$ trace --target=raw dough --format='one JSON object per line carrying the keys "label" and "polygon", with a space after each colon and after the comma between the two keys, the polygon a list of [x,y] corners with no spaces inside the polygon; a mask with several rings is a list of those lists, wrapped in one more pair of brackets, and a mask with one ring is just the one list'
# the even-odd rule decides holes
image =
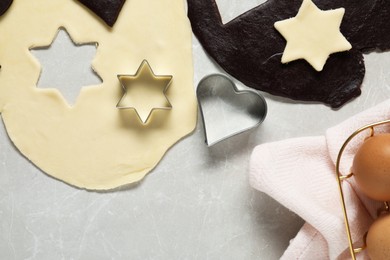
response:
{"label": "raw dough", "polygon": [[[103,26],[99,20],[89,14],[82,5],[70,0],[41,0],[27,1],[17,0],[10,8],[7,15],[0,20],[0,35],[8,35],[0,38],[0,60],[2,64],[0,75],[0,110],[8,133],[12,141],[23,154],[46,173],[75,186],[90,189],[104,190],[139,181],[158,163],[166,151],[175,143],[193,130],[196,124],[197,108],[193,85],[193,73],[190,26],[185,14],[184,4],[182,0],[132,0],[125,3],[121,12],[124,18],[118,20],[114,28],[110,30]],[[54,89],[40,89],[36,87],[40,72],[40,65],[29,51],[30,47],[49,45],[60,26],[64,26],[76,42],[99,42],[97,53],[92,65],[103,80],[101,85],[83,88],[73,108],[69,107],[58,91]],[[115,108],[123,93],[117,74],[133,74],[145,58],[149,61],[155,73],[159,75],[173,75],[174,79],[166,94],[173,107],[169,114],[164,111],[156,111],[152,114],[150,123],[146,127],[141,124],[134,113],[128,113]]]}
{"label": "raw dough", "polygon": [[330,10],[342,7],[346,10],[340,30],[354,48],[348,52],[334,53],[327,61],[323,71],[317,72],[305,60],[299,60],[284,64],[280,62],[283,51],[286,46],[286,41],[274,27],[274,22],[294,17],[302,4],[302,0],[270,0],[240,15],[226,24],[222,23],[221,17],[215,0],[187,0],[188,6],[188,13],[194,33],[206,51],[224,70],[249,87],[291,99],[314,102],[322,102],[336,108],[341,106],[350,100],[360,95],[360,89],[365,73],[364,59],[362,53],[376,49],[383,51],[390,49],[390,24],[387,20],[390,16],[390,0],[316,0],[315,4],[322,10]]}
{"label": "raw dough", "polygon": [[0,2],[0,16],[4,14],[9,8],[13,1],[14,0],[3,0],[1,1]]}
{"label": "raw dough", "polygon": [[108,25],[111,27],[113,27],[117,19],[126,0],[77,0],[79,1],[87,7],[98,16]]}
{"label": "raw dough", "polygon": [[282,63],[286,63],[300,59],[304,59],[318,71],[322,70],[330,54],[350,50],[352,47],[340,31],[340,27],[345,11],[344,7],[333,10],[322,11],[310,0],[304,0],[298,12],[297,16],[281,21],[276,22],[274,26],[282,35],[288,41],[282,57]]}

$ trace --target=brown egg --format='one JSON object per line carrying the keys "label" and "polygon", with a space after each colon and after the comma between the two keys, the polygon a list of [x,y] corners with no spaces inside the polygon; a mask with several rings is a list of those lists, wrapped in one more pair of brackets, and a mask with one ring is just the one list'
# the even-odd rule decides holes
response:
{"label": "brown egg", "polygon": [[390,258],[390,214],[387,214],[380,217],[373,223],[368,232],[366,241],[367,245],[367,252],[371,259],[372,260],[389,260]]}
{"label": "brown egg", "polygon": [[382,201],[390,201],[390,134],[382,134],[380,135],[376,135],[367,139],[361,146],[356,154],[353,162],[352,171],[361,190],[369,197],[375,200]]}

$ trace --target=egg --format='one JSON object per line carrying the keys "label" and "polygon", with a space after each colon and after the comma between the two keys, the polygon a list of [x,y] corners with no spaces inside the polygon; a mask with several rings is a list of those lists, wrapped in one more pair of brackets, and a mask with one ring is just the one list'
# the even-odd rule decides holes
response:
{"label": "egg", "polygon": [[367,250],[368,254],[372,260],[386,260],[390,259],[390,214],[387,214],[380,217],[373,223],[368,232],[366,241],[367,245]]}
{"label": "egg", "polygon": [[390,134],[381,134],[370,137],[361,145],[356,154],[353,161],[352,171],[360,188],[366,195],[372,199],[380,201],[390,201]]}

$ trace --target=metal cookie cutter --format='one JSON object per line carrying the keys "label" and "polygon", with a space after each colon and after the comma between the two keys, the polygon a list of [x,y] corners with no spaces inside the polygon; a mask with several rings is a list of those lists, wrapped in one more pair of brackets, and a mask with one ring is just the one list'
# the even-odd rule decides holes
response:
{"label": "metal cookie cutter", "polygon": [[[367,245],[366,244],[366,239],[367,233],[363,238],[363,245],[355,248],[353,244],[354,244],[353,239],[351,233],[351,229],[348,217],[348,213],[343,190],[342,185],[343,181],[345,181],[355,175],[352,173],[345,175],[341,173],[340,168],[342,156],[346,148],[351,141],[358,135],[366,130],[370,130],[370,133],[368,137],[373,137],[375,134],[375,127],[381,126],[386,124],[390,124],[390,120],[386,120],[368,125],[361,128],[357,130],[349,136],[342,146],[339,152],[336,162],[336,171],[338,184],[343,212],[346,231],[349,247],[350,253],[353,260],[356,260],[356,255],[366,249]],[[378,215],[383,212],[390,212],[390,207],[388,202],[384,202],[384,208],[378,210]]]}
{"label": "metal cookie cutter", "polygon": [[262,123],[266,116],[267,112],[267,105],[265,99],[257,92],[253,90],[239,90],[233,81],[229,78],[221,74],[213,74],[205,77],[199,82],[197,90],[197,96],[203,121],[207,145],[211,146],[221,141],[258,126]]}
{"label": "metal cookie cutter", "polygon": [[[145,126],[148,122],[154,110],[171,110],[172,106],[167,97],[166,92],[172,81],[173,76],[169,75],[155,75],[147,60],[143,60],[135,75],[117,75],[118,78],[124,91],[124,94],[116,106],[119,109],[133,109],[139,119]],[[153,100],[153,96],[156,96],[156,92],[151,95],[139,97],[139,95],[133,96],[129,93],[134,88],[141,88],[145,91],[151,91],[153,87],[155,92],[156,90],[160,96],[159,100]],[[152,102],[155,101],[157,105],[146,104]],[[143,111],[140,109],[144,107]]]}

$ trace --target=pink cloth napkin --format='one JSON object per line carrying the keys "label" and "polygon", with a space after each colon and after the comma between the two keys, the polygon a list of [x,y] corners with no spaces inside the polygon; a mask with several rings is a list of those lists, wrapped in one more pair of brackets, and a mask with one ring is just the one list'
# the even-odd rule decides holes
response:
{"label": "pink cloth napkin", "polygon": [[[299,138],[261,145],[255,148],[251,157],[250,168],[250,183],[256,189],[269,195],[304,219],[306,222],[295,238],[291,242],[281,259],[317,259],[349,259],[348,243],[345,230],[342,210],[335,171],[335,162],[340,148],[350,134],[362,126],[379,121],[390,119],[390,100],[359,114],[334,127],[327,130],[325,136]],[[343,183],[343,187],[354,241],[361,242],[364,235],[375,218],[377,210],[382,204],[371,200],[362,194],[352,178]],[[356,137],[343,153],[341,172],[348,175],[352,163],[353,157],[357,149],[369,132],[367,131]],[[376,133],[390,130],[389,125],[377,129]],[[369,259],[364,251],[358,255],[358,259]]]}

